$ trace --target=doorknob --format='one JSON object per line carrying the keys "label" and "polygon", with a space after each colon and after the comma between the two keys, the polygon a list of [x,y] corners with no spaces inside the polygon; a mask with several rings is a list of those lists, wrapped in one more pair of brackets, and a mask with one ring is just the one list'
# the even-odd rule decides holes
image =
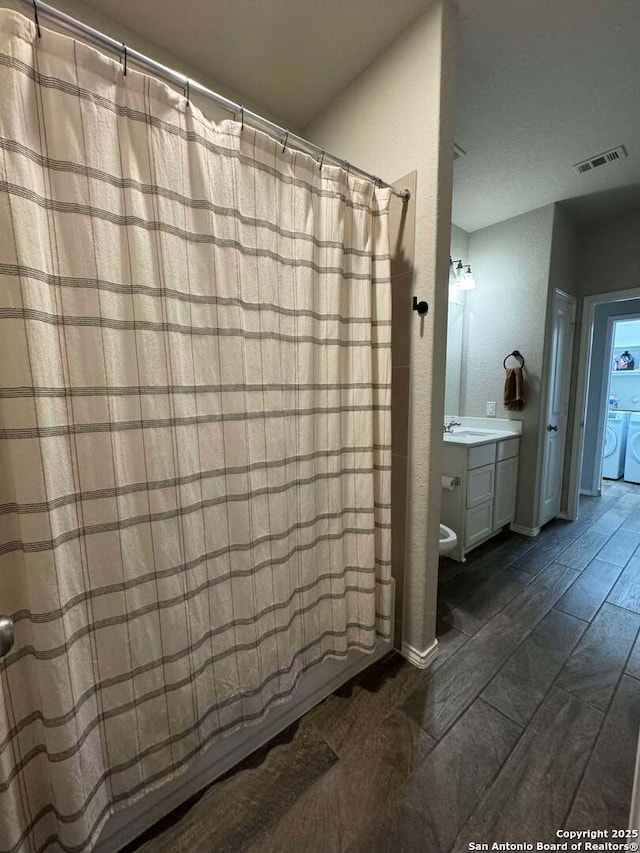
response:
{"label": "doorknob", "polygon": [[558,426],[556,425],[547,424],[547,430],[548,432],[555,431],[557,432],[558,430]]}
{"label": "doorknob", "polygon": [[14,643],[14,625],[12,619],[6,616],[0,616],[0,658],[8,654]]}

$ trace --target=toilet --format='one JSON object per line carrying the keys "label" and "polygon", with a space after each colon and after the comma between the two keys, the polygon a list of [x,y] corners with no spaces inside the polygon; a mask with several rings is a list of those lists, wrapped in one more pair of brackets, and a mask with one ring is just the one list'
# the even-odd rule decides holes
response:
{"label": "toilet", "polygon": [[457,537],[456,533],[444,524],[440,523],[439,528],[439,552],[441,555],[449,552],[455,548],[457,544]]}

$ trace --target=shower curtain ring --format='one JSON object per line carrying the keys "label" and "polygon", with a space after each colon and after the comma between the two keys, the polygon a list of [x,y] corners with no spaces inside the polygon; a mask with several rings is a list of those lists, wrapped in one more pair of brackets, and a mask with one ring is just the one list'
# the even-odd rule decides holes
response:
{"label": "shower curtain ring", "polygon": [[123,76],[125,76],[126,78],[127,72],[127,47],[125,43],[123,41],[122,45],[123,53]]}
{"label": "shower curtain ring", "polygon": [[189,107],[190,105],[190,83],[189,78],[186,78],[185,81],[184,94],[186,101],[186,106]]}
{"label": "shower curtain ring", "polygon": [[244,130],[244,105],[241,105],[240,112],[241,110],[241,131]]}
{"label": "shower curtain ring", "polygon": [[325,150],[323,149],[319,158],[319,170],[321,170],[323,166],[325,155]]}
{"label": "shower curtain ring", "polygon": [[33,0],[34,15],[34,19],[36,27],[37,33],[38,38],[41,38],[41,31],[39,21],[37,5],[37,0]]}
{"label": "shower curtain ring", "polygon": [[284,153],[286,149],[290,131],[288,130],[287,129],[286,134],[283,143],[282,149],[282,153]]}

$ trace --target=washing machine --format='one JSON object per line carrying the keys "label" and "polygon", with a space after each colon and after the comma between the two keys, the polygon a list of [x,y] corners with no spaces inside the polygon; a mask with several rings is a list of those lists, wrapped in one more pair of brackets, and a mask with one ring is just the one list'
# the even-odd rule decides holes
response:
{"label": "washing machine", "polygon": [[604,440],[602,477],[609,479],[618,479],[622,477],[625,466],[625,454],[627,442],[627,435],[629,420],[631,412],[608,411]]}
{"label": "washing machine", "polygon": [[624,471],[624,480],[635,483],[640,483],[640,413],[632,413],[629,420]]}

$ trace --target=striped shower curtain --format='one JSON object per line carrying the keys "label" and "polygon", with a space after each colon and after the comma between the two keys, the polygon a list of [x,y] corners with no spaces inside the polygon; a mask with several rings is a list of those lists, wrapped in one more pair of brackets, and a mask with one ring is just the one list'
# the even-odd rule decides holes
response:
{"label": "striped shower curtain", "polygon": [[223,735],[262,718],[270,707],[290,696],[301,676],[328,657],[372,648],[390,633],[390,293],[387,218],[388,192],[315,160],[233,120],[214,124],[170,88],[80,43],[43,29],[13,11],[0,12],[0,610],[15,621],[16,645],[0,663],[0,851],[90,850],[108,815],[187,769],[190,761]]}

